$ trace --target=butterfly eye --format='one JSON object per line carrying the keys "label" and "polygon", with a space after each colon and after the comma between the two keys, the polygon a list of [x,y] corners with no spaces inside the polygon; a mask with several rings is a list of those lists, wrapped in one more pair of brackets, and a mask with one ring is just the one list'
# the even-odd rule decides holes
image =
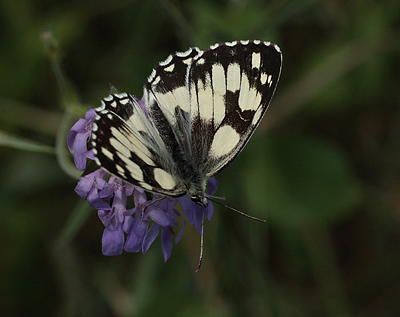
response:
{"label": "butterfly eye", "polygon": [[206,197],[192,196],[191,197],[192,201],[201,206],[206,207],[207,207],[208,203],[208,201]]}
{"label": "butterfly eye", "polygon": [[198,203],[200,203],[200,198],[196,196],[192,196],[191,198],[193,202]]}

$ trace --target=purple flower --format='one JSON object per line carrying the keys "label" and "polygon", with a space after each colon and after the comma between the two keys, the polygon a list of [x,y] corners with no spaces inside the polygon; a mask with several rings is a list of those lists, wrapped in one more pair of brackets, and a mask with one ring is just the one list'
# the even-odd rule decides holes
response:
{"label": "purple flower", "polygon": [[88,201],[91,206],[96,209],[100,209],[109,210],[111,206],[101,198],[99,194],[102,189],[108,184],[103,178],[108,174],[103,170],[99,169],[83,177],[79,180],[77,185],[75,188],[75,192],[84,199]]}
{"label": "purple flower", "polygon": [[[165,262],[169,257],[172,250],[172,239],[173,231],[172,227],[178,226],[176,215],[180,216],[179,212],[175,210],[177,200],[173,198],[164,198],[155,194],[152,201],[148,201],[144,192],[139,192],[134,196],[135,204],[135,208],[127,211],[125,215],[134,215],[134,219],[129,221],[129,226],[126,227],[127,239],[125,246],[125,250],[128,252],[138,252],[141,248],[143,253],[145,254],[157,237],[162,228],[162,249]],[[149,220],[154,222],[148,230]]]}
{"label": "purple flower", "polygon": [[[118,255],[124,251],[146,253],[161,231],[161,244],[164,261],[167,261],[171,254],[173,246],[173,242],[178,243],[182,237],[186,224],[183,215],[175,208],[179,203],[190,224],[194,224],[200,233],[203,215],[210,221],[213,215],[213,205],[211,200],[206,208],[194,203],[187,195],[177,198],[165,197],[154,194],[146,194],[144,190],[127,183],[114,176],[109,176],[106,171],[99,169],[84,176],[79,180],[75,190],[78,195],[87,200],[92,207],[98,210],[99,217],[105,227],[102,238],[102,251],[104,255]],[[68,148],[74,156],[76,167],[83,170],[86,166],[86,159],[94,159],[93,152],[87,150],[87,142],[91,134],[95,112],[92,108],[86,112],[85,119],[79,119],[68,134],[67,140]],[[218,183],[214,177],[208,180],[208,191],[210,196],[216,192]],[[147,116],[147,112],[143,101],[133,96]],[[177,218],[181,218],[181,227],[178,234],[175,234],[174,229],[179,226]],[[127,209],[127,205],[131,205],[133,197],[133,208]]]}
{"label": "purple flower", "polygon": [[69,151],[73,154],[76,167],[81,170],[85,169],[86,165],[86,158],[94,159],[93,150],[87,151],[87,140],[91,135],[93,124],[94,119],[96,115],[94,109],[89,109],[85,115],[85,119],[79,119],[73,126],[68,134],[67,139],[67,144]]}
{"label": "purple flower", "polygon": [[125,242],[125,237],[123,227],[124,222],[126,218],[124,214],[126,210],[127,198],[129,196],[133,193],[134,187],[113,176],[111,176],[107,186],[104,187],[99,193],[99,197],[108,198],[113,197],[113,201],[111,209],[103,210],[102,209],[98,211],[99,218],[104,224],[105,228],[102,239],[102,250],[104,255],[117,255],[122,253]]}

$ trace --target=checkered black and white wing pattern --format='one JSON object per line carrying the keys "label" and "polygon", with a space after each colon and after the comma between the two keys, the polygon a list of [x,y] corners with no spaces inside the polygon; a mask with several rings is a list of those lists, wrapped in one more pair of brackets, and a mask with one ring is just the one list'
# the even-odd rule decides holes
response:
{"label": "checkered black and white wing pattern", "polygon": [[123,92],[122,94],[113,94],[102,100],[102,106],[96,109],[96,118],[93,127],[92,144],[97,164],[110,173],[132,184],[153,192],[170,196],[178,196],[185,193],[181,185],[171,174],[175,164],[158,131],[151,122],[135,98]]}
{"label": "checkered black and white wing pattern", "polygon": [[268,42],[256,41],[238,41],[213,45],[196,58],[189,71],[188,82],[188,88],[190,92],[192,139],[193,151],[204,170],[204,174],[211,178],[237,156],[246,144],[265,113],[271,100],[280,76],[282,57],[279,47]]}

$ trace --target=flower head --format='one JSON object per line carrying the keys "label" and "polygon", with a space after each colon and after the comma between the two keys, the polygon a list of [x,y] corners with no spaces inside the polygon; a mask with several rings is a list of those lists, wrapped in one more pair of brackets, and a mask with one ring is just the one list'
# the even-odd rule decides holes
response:
{"label": "flower head", "polygon": [[[118,255],[124,251],[146,253],[161,232],[161,244],[164,261],[167,261],[171,254],[175,236],[175,243],[179,242],[183,234],[186,224],[184,217],[177,208],[178,203],[190,224],[194,225],[201,234],[201,228],[203,216],[211,221],[213,214],[213,206],[211,202],[205,208],[193,202],[190,197],[186,195],[178,198],[165,197],[155,194],[146,194],[144,190],[134,186],[114,176],[108,176],[106,171],[99,169],[82,177],[75,188],[76,193],[88,201],[91,206],[98,210],[98,215],[105,227],[102,238],[102,251],[104,255]],[[86,112],[85,119],[79,119],[68,134],[67,140],[68,148],[74,156],[76,166],[80,169],[86,168],[86,158],[94,159],[93,152],[87,149],[87,143],[90,138],[94,119],[96,115],[92,108]],[[209,195],[213,195],[219,185],[215,178],[211,178],[208,183]],[[144,102],[133,96],[139,104],[148,118]],[[178,234],[173,230],[178,227],[182,223]]]}

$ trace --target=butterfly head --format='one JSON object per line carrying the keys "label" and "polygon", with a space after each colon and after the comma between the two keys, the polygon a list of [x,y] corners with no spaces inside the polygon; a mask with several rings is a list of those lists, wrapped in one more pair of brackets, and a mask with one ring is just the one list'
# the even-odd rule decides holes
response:
{"label": "butterfly head", "polygon": [[203,195],[204,196],[194,195],[196,196],[191,196],[189,197],[193,200],[192,201],[201,206],[206,207],[207,207],[208,203],[208,199],[207,197]]}
{"label": "butterfly head", "polygon": [[193,182],[189,182],[186,186],[187,190],[187,194],[191,199],[192,201],[201,206],[206,207],[207,207],[208,203],[208,198],[206,192],[206,184],[207,180],[203,180],[205,181]]}

